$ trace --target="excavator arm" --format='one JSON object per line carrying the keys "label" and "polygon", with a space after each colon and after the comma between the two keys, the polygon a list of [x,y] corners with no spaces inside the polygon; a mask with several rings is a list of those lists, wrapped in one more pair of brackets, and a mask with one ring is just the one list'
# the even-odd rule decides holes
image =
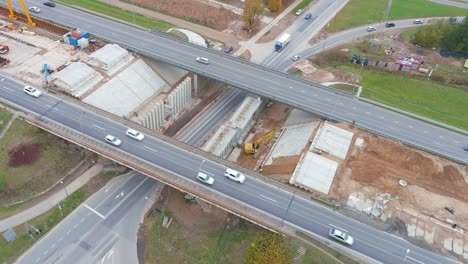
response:
{"label": "excavator arm", "polygon": [[[26,6],[24,2],[24,0],[19,0],[19,2],[27,18],[28,22],[28,24],[32,26],[36,26],[36,23],[33,22]],[[11,4],[11,0],[6,0],[10,15],[9,16],[10,19],[15,20],[18,18],[14,15],[13,9]]]}

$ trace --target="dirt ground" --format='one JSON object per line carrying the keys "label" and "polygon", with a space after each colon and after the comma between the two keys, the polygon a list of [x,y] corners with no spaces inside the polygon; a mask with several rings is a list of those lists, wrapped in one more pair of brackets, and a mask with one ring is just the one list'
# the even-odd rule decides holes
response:
{"label": "dirt ground", "polygon": [[231,25],[240,20],[240,16],[224,8],[218,8],[203,1],[171,0],[160,0],[156,1],[142,0],[131,0],[131,2],[143,7],[158,10],[159,12],[182,18],[210,27],[214,29],[222,31],[228,29]]}
{"label": "dirt ground", "polygon": [[355,84],[361,81],[362,77],[357,74],[341,71],[343,70],[336,69],[329,67],[322,69],[318,69],[308,60],[302,60],[294,65],[294,69],[289,72],[293,73],[299,69],[302,78],[308,79],[317,82],[321,83],[326,82],[344,82],[351,83]]}
{"label": "dirt ground", "polygon": [[[284,30],[290,26],[297,18],[298,17],[292,14],[288,14],[282,18],[276,26],[275,26],[257,41],[256,43],[266,43],[274,40],[279,37],[280,34],[284,32]],[[260,25],[259,28],[261,28],[265,25]]]}

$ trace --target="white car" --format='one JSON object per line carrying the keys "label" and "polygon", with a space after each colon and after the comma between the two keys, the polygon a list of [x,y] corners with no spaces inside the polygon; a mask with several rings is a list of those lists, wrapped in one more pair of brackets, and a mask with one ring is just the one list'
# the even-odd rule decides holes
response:
{"label": "white car", "polygon": [[25,86],[23,90],[25,93],[29,95],[37,98],[41,96],[42,94],[42,92],[37,89],[30,86]]}
{"label": "white car", "polygon": [[196,61],[201,63],[203,64],[207,64],[205,65],[209,64],[209,60],[207,58],[203,57],[198,57],[197,56]]}
{"label": "white car", "polygon": [[367,32],[371,32],[376,31],[376,28],[371,26],[370,25],[367,29]]}
{"label": "white car", "polygon": [[301,56],[300,55],[296,55],[292,57],[292,59],[293,61],[297,61],[301,59]]}
{"label": "white car", "polygon": [[105,138],[105,140],[106,142],[115,146],[120,146],[122,142],[121,141],[121,140],[116,137],[115,137],[111,135],[107,135]]}
{"label": "white car", "polygon": [[28,8],[31,12],[40,13],[40,8],[39,8],[35,6],[32,6]]}
{"label": "white car", "polygon": [[415,19],[413,22],[413,24],[423,24],[424,22],[424,21],[419,19]]}
{"label": "white car", "polygon": [[197,175],[197,180],[201,182],[206,184],[211,185],[214,183],[214,178],[204,173],[200,172]]}
{"label": "white car", "polygon": [[329,231],[329,236],[334,239],[338,241],[349,245],[353,245],[354,240],[353,239],[347,232],[334,228],[331,228]]}
{"label": "white car", "polygon": [[303,10],[301,9],[300,9],[296,11],[295,15],[298,16],[302,14]]}
{"label": "white car", "polygon": [[227,177],[232,180],[240,183],[244,183],[246,177],[239,172],[235,170],[228,168],[227,168],[224,174]]}
{"label": "white car", "polygon": [[126,135],[128,136],[139,141],[142,141],[144,139],[144,135],[140,132],[130,128],[128,130],[127,128]]}

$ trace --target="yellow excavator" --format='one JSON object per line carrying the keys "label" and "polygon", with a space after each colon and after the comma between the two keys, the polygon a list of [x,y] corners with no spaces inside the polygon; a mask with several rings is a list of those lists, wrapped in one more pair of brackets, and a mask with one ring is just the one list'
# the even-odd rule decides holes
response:
{"label": "yellow excavator", "polygon": [[[24,0],[19,0],[19,2],[27,18],[28,22],[29,25],[35,27],[36,25],[37,24],[33,22],[26,6],[24,2]],[[11,0],[6,0],[10,15],[9,16],[10,19],[14,20],[18,19],[17,18],[14,14],[11,3]]]}
{"label": "yellow excavator", "polygon": [[247,154],[256,154],[259,148],[259,144],[265,140],[268,140],[274,137],[276,133],[280,130],[279,128],[275,128],[262,136],[256,140],[252,143],[245,143],[244,146],[244,152]]}

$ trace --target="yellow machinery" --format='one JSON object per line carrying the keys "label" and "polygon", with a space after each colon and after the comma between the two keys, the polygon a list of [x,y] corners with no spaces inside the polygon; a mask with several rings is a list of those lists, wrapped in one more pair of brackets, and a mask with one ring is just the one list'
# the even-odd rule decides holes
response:
{"label": "yellow machinery", "polygon": [[259,138],[252,143],[245,143],[244,146],[244,152],[247,154],[254,154],[258,151],[259,145],[262,141],[267,140],[268,140],[274,137],[275,135],[279,130],[279,128],[277,128],[270,131]]}
{"label": "yellow machinery", "polygon": [[[28,22],[28,24],[34,27],[36,25],[32,20],[27,8],[24,2],[24,0],[19,0],[19,2],[27,18]],[[14,14],[11,3],[11,0],[6,0],[7,2],[8,8],[10,13],[9,18],[13,20],[16,20],[17,18]]]}

